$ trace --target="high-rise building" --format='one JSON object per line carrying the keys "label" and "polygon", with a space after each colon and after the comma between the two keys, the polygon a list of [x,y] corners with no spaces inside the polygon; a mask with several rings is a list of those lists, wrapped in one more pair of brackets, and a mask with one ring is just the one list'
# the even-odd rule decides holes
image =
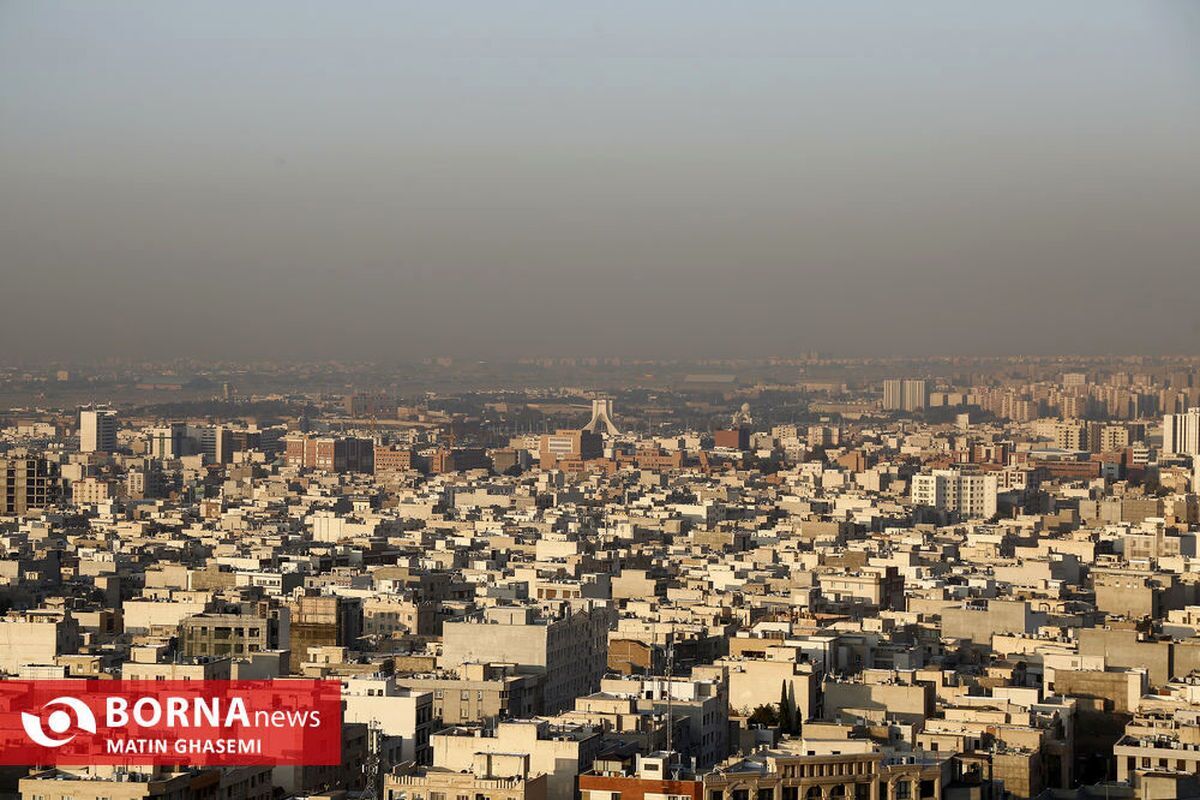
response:
{"label": "high-rise building", "polygon": [[187,437],[187,424],[180,422],[175,422],[167,425],[148,429],[145,433],[147,442],[147,451],[152,458],[163,459],[174,459],[191,454],[190,442]]}
{"label": "high-rise building", "polygon": [[416,469],[420,462],[412,447],[392,446],[376,443],[374,447],[373,463],[374,473],[378,475],[404,472]]}
{"label": "high-rise building", "polygon": [[743,426],[739,426],[731,429],[717,430],[713,432],[713,439],[714,447],[745,451],[750,449],[750,428]]}
{"label": "high-rise building", "polygon": [[163,472],[156,463],[152,462],[143,467],[130,468],[126,475],[126,492],[130,499],[143,499],[163,496],[165,485]]}
{"label": "high-rise building", "polygon": [[343,398],[343,405],[346,415],[354,417],[378,417],[391,418],[396,415],[397,404],[394,399],[389,399],[386,395],[363,392],[355,392]]}
{"label": "high-rise building", "polygon": [[1079,420],[1040,420],[1034,424],[1034,431],[1037,436],[1052,441],[1054,448],[1077,451],[1085,449],[1087,445],[1087,426]]}
{"label": "high-rise building", "polygon": [[114,409],[92,408],[85,408],[80,411],[79,435],[81,452],[99,452],[110,453],[116,451],[117,413]]}
{"label": "high-rise building", "polygon": [[1200,455],[1200,407],[1194,407],[1183,413],[1165,415],[1163,421],[1163,437],[1162,454],[1167,455]]}
{"label": "high-rise building", "polygon": [[840,428],[836,427],[821,425],[808,426],[807,433],[807,442],[810,447],[828,447],[840,445],[841,433]]}
{"label": "high-rise building", "polygon": [[1123,451],[1135,440],[1134,432],[1130,429],[1138,427],[1127,424],[1109,424],[1093,421],[1087,424],[1087,447],[1094,453],[1111,453]]}
{"label": "high-rise building", "polygon": [[899,379],[888,379],[883,382],[883,408],[886,410],[900,410],[901,406],[902,387],[903,381]]}
{"label": "high-rise building", "polygon": [[966,519],[987,519],[997,514],[998,479],[996,475],[966,473],[956,469],[946,469],[913,476],[911,496],[913,504],[958,512]]}
{"label": "high-rise building", "polygon": [[582,430],[559,429],[555,434],[546,434],[541,436],[539,444],[539,453],[543,468],[552,468],[558,460],[585,460],[603,457],[603,440],[600,434]]}
{"label": "high-rise building", "polygon": [[915,411],[924,409],[928,407],[929,395],[926,381],[921,379],[890,379],[883,382],[883,406],[885,410]]}
{"label": "high-rise building", "polygon": [[362,602],[360,598],[351,598],[328,595],[302,595],[294,598],[290,604],[290,667],[293,672],[299,672],[302,665],[307,659],[309,647],[352,647],[362,634]]}
{"label": "high-rise building", "polygon": [[922,380],[905,380],[902,389],[902,410],[909,411],[924,410],[928,405],[928,391],[926,381]]}
{"label": "high-rise building", "polygon": [[484,448],[470,447],[460,448],[439,448],[429,459],[430,472],[434,474],[481,469],[490,469],[491,463]]}
{"label": "high-rise building", "polygon": [[283,438],[285,458],[289,466],[320,470],[339,473],[350,472],[373,473],[374,441],[366,438],[326,436],[318,437],[302,435],[290,435]]}
{"label": "high-rise building", "polygon": [[18,451],[13,451],[4,458],[0,458],[0,514],[17,515],[43,508],[59,499],[61,492],[59,465],[44,458],[34,456]]}

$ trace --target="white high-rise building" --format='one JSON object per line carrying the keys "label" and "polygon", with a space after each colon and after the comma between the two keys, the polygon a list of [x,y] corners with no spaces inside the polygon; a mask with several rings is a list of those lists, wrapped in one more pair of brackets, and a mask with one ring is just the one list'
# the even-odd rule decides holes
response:
{"label": "white high-rise building", "polygon": [[117,411],[110,409],[93,409],[81,409],[79,430],[80,452],[103,452],[110,453],[116,451]]}
{"label": "white high-rise building", "polygon": [[150,428],[145,431],[148,452],[151,457],[161,459],[175,459],[187,454],[187,427],[185,423],[175,422],[165,426]]}
{"label": "white high-rise building", "polygon": [[921,379],[890,379],[883,382],[883,409],[890,410],[915,411],[925,409],[928,405],[929,395],[926,381]]}
{"label": "white high-rise building", "polygon": [[1200,407],[1194,407],[1183,413],[1165,415],[1163,421],[1163,436],[1162,455],[1187,455],[1191,456],[1200,455]]}
{"label": "white high-rise building", "polygon": [[902,388],[903,381],[899,379],[888,379],[883,382],[883,408],[886,410],[899,410],[901,406]]}
{"label": "white high-rise building", "polygon": [[987,473],[981,474],[964,473],[956,469],[946,469],[913,476],[911,498],[914,504],[958,512],[966,519],[987,519],[997,514],[997,498],[999,490],[999,482],[996,475]]}

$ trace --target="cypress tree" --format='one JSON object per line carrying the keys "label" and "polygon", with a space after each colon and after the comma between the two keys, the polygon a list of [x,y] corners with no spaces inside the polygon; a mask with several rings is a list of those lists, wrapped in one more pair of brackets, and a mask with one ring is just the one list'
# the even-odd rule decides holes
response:
{"label": "cypress tree", "polygon": [[794,683],[789,682],[789,694],[788,698],[789,714],[791,722],[791,733],[799,735],[802,721],[800,718],[796,703],[795,690]]}
{"label": "cypress tree", "polygon": [[781,692],[779,704],[780,710],[780,715],[779,728],[782,733],[790,733],[793,726],[791,708],[788,701],[788,683],[786,680],[781,683]]}

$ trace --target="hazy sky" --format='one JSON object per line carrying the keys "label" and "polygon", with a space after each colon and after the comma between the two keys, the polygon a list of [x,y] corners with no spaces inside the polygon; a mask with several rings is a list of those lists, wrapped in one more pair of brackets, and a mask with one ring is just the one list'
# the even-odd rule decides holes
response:
{"label": "hazy sky", "polygon": [[2,0],[0,4],[0,340],[27,359],[76,355],[361,357],[556,355],[765,355],[815,349],[843,354],[1200,351],[1200,3],[1116,0],[615,2],[484,0],[401,2]]}

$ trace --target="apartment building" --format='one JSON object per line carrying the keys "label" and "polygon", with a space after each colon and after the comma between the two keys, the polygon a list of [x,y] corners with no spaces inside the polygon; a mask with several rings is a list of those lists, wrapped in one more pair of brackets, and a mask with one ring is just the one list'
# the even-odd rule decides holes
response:
{"label": "apartment building", "polygon": [[966,519],[989,519],[997,513],[999,488],[997,475],[968,473],[957,469],[941,469],[912,476],[911,500],[915,505],[956,512]]}
{"label": "apartment building", "polygon": [[520,670],[543,675],[543,710],[553,712],[571,707],[575,698],[596,690],[607,666],[607,634],[615,619],[614,611],[604,602],[581,601],[555,603],[543,614],[531,606],[503,606],[488,608],[472,619],[445,623],[443,629],[443,650],[439,663],[443,668],[454,669],[468,663],[512,663]]}
{"label": "apartment building", "polygon": [[59,465],[43,457],[35,456],[17,449],[0,458],[0,515],[18,516],[43,509],[59,501],[62,494],[62,479]]}
{"label": "apartment building", "polygon": [[117,445],[117,437],[118,416],[116,410],[100,408],[86,408],[79,411],[79,451],[83,453],[114,453]]}
{"label": "apartment building", "polygon": [[446,725],[481,723],[504,718],[514,719],[529,718],[541,713],[542,685],[543,676],[534,674],[518,674],[516,665],[467,663],[450,672],[396,676],[395,683],[399,686],[413,690],[431,693],[435,717]]}

